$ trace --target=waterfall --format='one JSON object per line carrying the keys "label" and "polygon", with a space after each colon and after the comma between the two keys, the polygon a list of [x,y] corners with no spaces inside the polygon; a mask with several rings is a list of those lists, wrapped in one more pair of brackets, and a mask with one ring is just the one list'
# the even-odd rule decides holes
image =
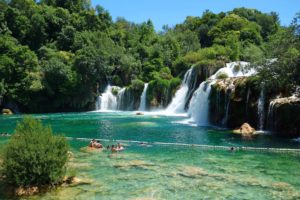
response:
{"label": "waterfall", "polygon": [[140,98],[140,103],[139,110],[141,111],[145,111],[146,109],[146,101],[147,93],[148,85],[150,84],[146,83],[145,82],[144,87],[142,94]]}
{"label": "waterfall", "polygon": [[261,89],[260,95],[258,100],[258,104],[257,111],[259,119],[258,124],[258,126],[259,130],[263,130],[264,126],[265,114],[265,93],[264,89]]}
{"label": "waterfall", "polygon": [[225,109],[225,115],[222,121],[222,125],[225,126],[227,125],[229,115],[230,105],[231,99],[231,95],[234,91],[235,89],[235,85],[232,83],[231,82],[226,92],[226,101],[224,105],[225,105],[224,111]]}
{"label": "waterfall", "polygon": [[96,110],[101,110],[101,96],[98,96],[96,100],[96,106],[95,104]]}
{"label": "waterfall", "polygon": [[126,88],[122,88],[118,93],[117,100],[117,110],[122,110],[124,109],[124,105],[125,97]]}
{"label": "waterfall", "polygon": [[274,109],[275,111],[274,105],[275,107],[275,101],[271,101],[269,105],[268,111],[267,124],[267,129],[271,131],[274,130],[275,117],[275,113]]}
{"label": "waterfall", "polygon": [[188,113],[191,118],[191,120],[197,124],[198,125],[206,126],[209,125],[208,113],[209,111],[209,97],[212,83],[208,82],[202,82],[199,87],[194,93],[190,103]]}
{"label": "waterfall", "polygon": [[119,89],[119,88],[115,86],[110,86],[109,84],[106,88],[104,93],[103,93],[97,98],[96,107],[97,110],[105,111],[110,110],[116,110],[117,108],[117,98],[113,93],[113,89]]}
{"label": "waterfall", "polygon": [[185,107],[187,99],[187,96],[189,88],[189,84],[191,81],[191,77],[193,69],[193,67],[186,72],[184,79],[181,85],[179,90],[175,93],[175,95],[172,100],[168,107],[167,107],[166,111],[172,113],[184,113],[185,111]]}
{"label": "waterfall", "polygon": [[225,110],[225,115],[222,121],[222,125],[225,126],[227,125],[229,113],[230,103],[230,98],[231,92],[230,90],[226,92],[226,101],[224,105],[225,105],[224,112]]}
{"label": "waterfall", "polygon": [[250,87],[249,87],[247,92],[246,103],[246,118],[248,118],[248,107],[250,106],[248,106],[251,92]]}

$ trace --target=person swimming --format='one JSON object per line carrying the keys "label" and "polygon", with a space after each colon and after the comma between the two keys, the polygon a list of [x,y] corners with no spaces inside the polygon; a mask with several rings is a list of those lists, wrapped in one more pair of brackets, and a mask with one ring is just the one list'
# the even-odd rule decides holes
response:
{"label": "person swimming", "polygon": [[103,146],[98,139],[97,141],[94,139],[92,139],[89,144],[88,147],[92,148],[96,148],[99,149],[103,148]]}
{"label": "person swimming", "polygon": [[116,147],[115,149],[115,145],[112,145],[111,147],[111,151],[112,153],[116,153],[118,151]]}
{"label": "person swimming", "polygon": [[103,148],[103,146],[98,139],[94,145],[95,148]]}
{"label": "person swimming", "polygon": [[92,148],[93,146],[94,148],[94,143],[97,141],[94,139],[92,139],[89,144],[88,146]]}
{"label": "person swimming", "polygon": [[119,142],[116,149],[118,151],[123,151],[124,149],[123,144],[122,146]]}

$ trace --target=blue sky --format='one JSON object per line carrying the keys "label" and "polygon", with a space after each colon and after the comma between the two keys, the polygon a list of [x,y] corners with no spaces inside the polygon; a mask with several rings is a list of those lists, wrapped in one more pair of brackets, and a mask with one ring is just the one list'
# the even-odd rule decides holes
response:
{"label": "blue sky", "polygon": [[216,13],[223,11],[229,11],[237,7],[255,8],[263,12],[269,12],[274,11],[278,13],[282,25],[289,25],[297,12],[300,12],[300,0],[91,0],[93,5],[100,5],[109,11],[114,20],[118,17],[123,17],[130,21],[138,23],[151,19],[155,26],[156,30],[161,30],[161,28],[164,24],[168,24],[170,26],[183,22],[186,16],[201,16],[204,10],[208,9]]}

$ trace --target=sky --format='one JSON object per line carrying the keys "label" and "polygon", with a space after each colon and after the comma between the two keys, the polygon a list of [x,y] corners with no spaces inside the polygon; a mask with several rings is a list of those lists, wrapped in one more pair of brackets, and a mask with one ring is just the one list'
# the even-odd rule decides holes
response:
{"label": "sky", "polygon": [[114,20],[118,17],[123,17],[129,21],[137,23],[141,23],[149,19],[151,19],[157,31],[161,30],[163,25],[168,25],[171,27],[184,21],[187,16],[201,16],[203,12],[207,9],[215,13],[230,11],[231,9],[239,7],[254,8],[267,13],[274,11],[278,13],[282,25],[289,25],[297,12],[300,12],[300,0],[91,0],[93,6],[100,5],[109,11]]}

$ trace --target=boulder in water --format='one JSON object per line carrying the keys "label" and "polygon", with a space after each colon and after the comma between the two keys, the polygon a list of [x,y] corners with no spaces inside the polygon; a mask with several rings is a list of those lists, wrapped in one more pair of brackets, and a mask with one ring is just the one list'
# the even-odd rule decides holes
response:
{"label": "boulder in water", "polygon": [[136,115],[140,116],[145,114],[141,112],[137,112]]}
{"label": "boulder in water", "polygon": [[244,123],[239,129],[235,129],[233,132],[237,134],[241,134],[243,136],[251,136],[255,134],[255,129],[248,124],[249,123]]}
{"label": "boulder in water", "polygon": [[9,109],[2,109],[2,114],[5,115],[11,115],[14,113]]}

